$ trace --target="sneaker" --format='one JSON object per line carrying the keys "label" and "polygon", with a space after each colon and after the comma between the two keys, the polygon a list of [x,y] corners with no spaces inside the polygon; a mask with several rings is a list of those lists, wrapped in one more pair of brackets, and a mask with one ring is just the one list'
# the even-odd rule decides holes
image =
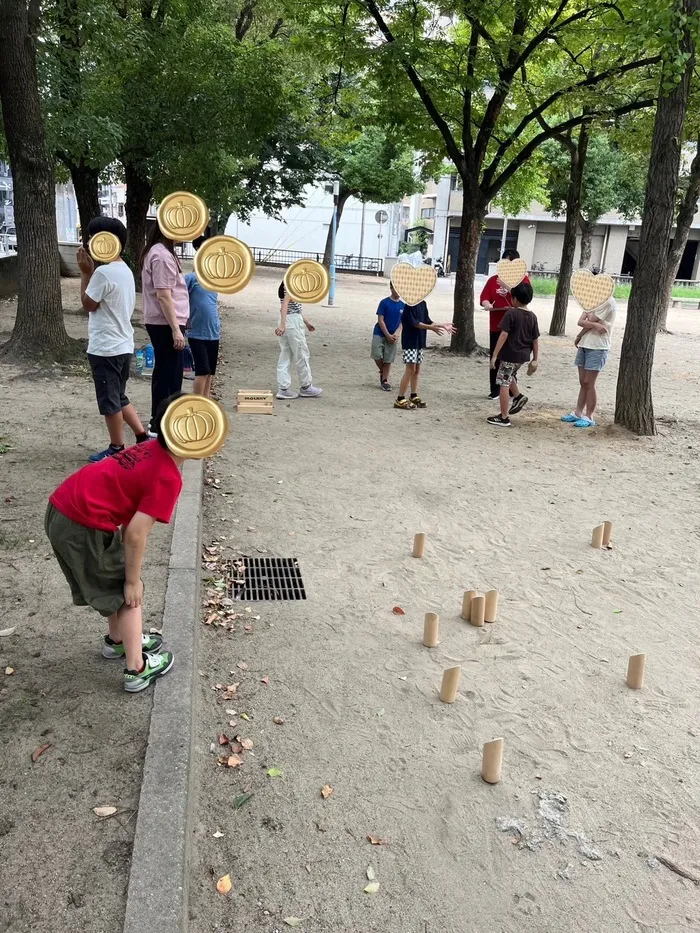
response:
{"label": "sneaker", "polygon": [[411,401],[405,398],[398,398],[394,403],[394,408],[398,409],[407,410],[414,410],[416,407]]}
{"label": "sneaker", "polygon": [[280,388],[276,394],[276,398],[281,400],[288,399],[295,399],[299,397],[298,394],[288,387],[289,388]]}
{"label": "sneaker", "polygon": [[509,415],[513,415],[519,413],[524,408],[528,401],[528,397],[524,396],[521,392],[521,394],[512,400],[512,403],[509,411]]}
{"label": "sneaker", "polygon": [[425,409],[427,407],[427,403],[423,401],[420,397],[416,395],[412,395],[410,398],[411,403],[417,408],[421,409]]}
{"label": "sneaker", "polygon": [[157,438],[157,434],[156,432],[152,430],[152,422],[149,422],[148,426],[147,427],[146,432],[148,439],[155,439]]}
{"label": "sneaker", "polygon": [[499,398],[500,397],[500,393],[496,392],[498,393],[492,394],[494,393],[490,393],[486,398],[490,400],[495,400]]}
{"label": "sneaker", "polygon": [[503,418],[500,414],[498,415],[487,418],[487,422],[491,425],[498,426],[509,427],[511,426],[511,422],[509,417]]}
{"label": "sneaker", "polygon": [[[122,643],[114,643],[108,635],[104,635],[103,640],[102,656],[107,659],[118,659],[125,657],[125,650]],[[142,638],[142,646],[144,652],[152,652],[156,651],[161,647],[163,640],[162,636],[158,634],[149,634],[143,633]]]}
{"label": "sneaker", "polygon": [[561,421],[566,423],[570,423],[572,424],[579,420],[582,417],[577,415],[573,412],[565,415],[561,417]]}
{"label": "sneaker", "polygon": [[393,390],[391,385],[388,381],[384,381],[381,383],[381,387],[384,391],[388,391],[386,392]]}
{"label": "sneaker", "polygon": [[299,397],[318,397],[322,395],[323,391],[321,388],[316,387],[312,385],[300,388]]}
{"label": "sneaker", "polygon": [[96,463],[101,461],[111,456],[113,456],[121,452],[125,449],[124,446],[117,446],[110,444],[108,448],[100,452],[92,454],[88,458],[89,462]]}
{"label": "sneaker", "polygon": [[165,674],[173,667],[174,657],[172,653],[167,651],[159,654],[143,654],[145,668],[140,672],[136,672],[125,669],[124,674],[124,689],[128,692],[139,692],[145,689],[154,681]]}

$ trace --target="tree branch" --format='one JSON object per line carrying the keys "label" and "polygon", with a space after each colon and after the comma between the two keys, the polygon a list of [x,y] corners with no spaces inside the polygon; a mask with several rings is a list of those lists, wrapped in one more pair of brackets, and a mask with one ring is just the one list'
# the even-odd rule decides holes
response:
{"label": "tree branch", "polygon": [[243,5],[239,14],[235,27],[235,32],[236,38],[239,42],[243,40],[250,29],[254,19],[254,14],[257,4],[257,0],[246,0]]}
{"label": "tree branch", "polygon": [[473,139],[471,126],[475,68],[478,52],[479,34],[478,29],[472,24],[467,61],[467,81],[464,90],[463,115],[462,138],[465,153],[471,151],[473,144]]}

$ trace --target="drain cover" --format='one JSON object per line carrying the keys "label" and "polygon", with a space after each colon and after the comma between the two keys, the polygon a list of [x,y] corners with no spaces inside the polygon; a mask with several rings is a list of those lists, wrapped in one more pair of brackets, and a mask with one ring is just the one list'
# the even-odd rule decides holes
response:
{"label": "drain cover", "polygon": [[251,557],[246,556],[229,562],[229,592],[232,599],[243,601],[305,600],[306,596],[304,584],[297,558]]}

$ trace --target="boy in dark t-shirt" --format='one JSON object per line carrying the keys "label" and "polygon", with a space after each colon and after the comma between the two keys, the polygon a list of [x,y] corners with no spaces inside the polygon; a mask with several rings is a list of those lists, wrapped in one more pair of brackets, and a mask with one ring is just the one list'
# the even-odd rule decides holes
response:
{"label": "boy in dark t-shirt", "polygon": [[[491,367],[497,370],[496,383],[499,388],[500,413],[487,419],[488,423],[495,426],[511,426],[509,415],[516,414],[522,410],[529,399],[518,390],[517,374],[522,364],[531,361],[528,367],[528,374],[532,374],[537,370],[539,349],[539,329],[536,315],[527,307],[533,298],[533,290],[531,284],[522,281],[510,291],[513,307],[506,311],[500,326],[501,332],[492,354]],[[512,400],[509,411],[509,398],[512,394]]]}
{"label": "boy in dark t-shirt", "polygon": [[[423,361],[427,340],[427,331],[432,331],[437,334],[452,333],[454,329],[451,324],[434,324],[430,318],[426,302],[422,301],[414,306],[406,305],[403,312],[401,337],[404,363],[406,367],[405,372],[401,380],[398,397],[393,408],[404,409],[426,408],[426,404],[418,394],[418,385],[421,365]],[[405,396],[410,384],[410,399]]]}
{"label": "boy in dark t-shirt", "polygon": [[385,297],[379,304],[377,311],[377,322],[373,331],[371,350],[371,356],[375,361],[378,368],[381,388],[385,391],[391,391],[391,386],[388,380],[392,363],[395,359],[397,344],[401,331],[401,321],[404,304],[390,281],[390,297]]}
{"label": "boy in dark t-shirt", "polygon": [[[490,351],[492,355],[500,333],[500,325],[507,310],[513,306],[510,288],[501,282],[497,274],[489,278],[485,284],[480,296],[480,304],[489,314]],[[496,384],[497,369],[489,368],[490,381],[490,389],[489,398],[494,399],[499,398],[499,388]],[[505,260],[513,260],[521,258],[519,252],[515,249],[506,249],[503,253],[501,258]],[[530,279],[526,275],[523,281],[529,284]]]}

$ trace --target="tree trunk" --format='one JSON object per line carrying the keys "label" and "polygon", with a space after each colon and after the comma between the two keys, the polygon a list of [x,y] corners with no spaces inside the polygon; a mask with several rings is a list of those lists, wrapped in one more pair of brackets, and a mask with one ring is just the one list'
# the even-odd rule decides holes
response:
{"label": "tree trunk", "polygon": [[145,244],[147,225],[147,215],[152,196],[152,187],[150,182],[142,175],[134,164],[125,159],[123,163],[125,175],[126,189],[126,199],[125,208],[127,232],[127,243],[125,251],[125,257],[134,274],[137,290],[141,291],[141,277],[140,256]]}
{"label": "tree trunk", "polygon": [[551,336],[565,336],[570,283],[573,270],[580,210],[582,181],[588,145],[589,133],[588,124],[584,123],[580,128],[578,141],[576,145],[570,142],[571,168],[566,204],[566,217],[562,253],[553,312],[549,330]]}
{"label": "tree trunk", "polygon": [[676,222],[676,231],[667,260],[668,264],[661,314],[658,331],[666,333],[668,311],[674,282],[676,280],[700,197],[700,139],[698,137],[696,153],[692,163],[686,192],[679,210]]}
{"label": "tree trunk", "polygon": [[[615,421],[639,435],[652,435],[656,432],[651,387],[655,342],[665,294],[669,243],[675,211],[684,123],[695,60],[694,45],[686,28],[681,49],[689,55],[683,77],[670,94],[664,96],[663,85],[666,76],[662,74],[662,86],[656,112],[641,229],[638,260],[628,305],[627,322],[622,344],[616,398]],[[700,8],[700,0],[686,0],[679,5],[684,12],[693,12]]]}
{"label": "tree trunk", "polygon": [[[330,269],[333,235],[332,215],[331,222],[329,226],[323,260],[323,265]],[[350,191],[341,188],[338,198],[336,228],[336,233],[339,226],[345,204],[351,195]]]}
{"label": "tree trunk", "polygon": [[579,263],[579,268],[590,268],[592,252],[592,239],[595,223],[586,219],[581,215],[579,219],[579,224],[581,232],[581,245]]}
{"label": "tree trunk", "polygon": [[481,238],[483,221],[486,215],[488,205],[484,203],[480,192],[471,193],[465,184],[460,230],[459,253],[455,282],[453,324],[457,330],[452,336],[450,347],[453,352],[466,355],[475,352],[478,348],[474,326],[474,287],[476,272],[476,266]]}
{"label": "tree trunk", "polygon": [[34,358],[41,355],[54,359],[61,359],[70,345],[64,324],[61,300],[60,273],[57,237],[54,175],[46,144],[37,80],[35,39],[38,27],[38,4],[27,5],[26,0],[4,0],[0,6],[0,33],[3,39],[0,61],[0,95],[5,133],[14,183],[15,223],[17,232],[19,285],[17,312],[13,332],[4,351]]}
{"label": "tree trunk", "polygon": [[87,246],[88,238],[88,227],[90,220],[101,215],[101,209],[98,186],[99,180],[99,170],[85,164],[82,158],[80,163],[76,164],[69,160],[65,162],[70,172],[78,207],[81,231],[81,238],[84,246]]}

